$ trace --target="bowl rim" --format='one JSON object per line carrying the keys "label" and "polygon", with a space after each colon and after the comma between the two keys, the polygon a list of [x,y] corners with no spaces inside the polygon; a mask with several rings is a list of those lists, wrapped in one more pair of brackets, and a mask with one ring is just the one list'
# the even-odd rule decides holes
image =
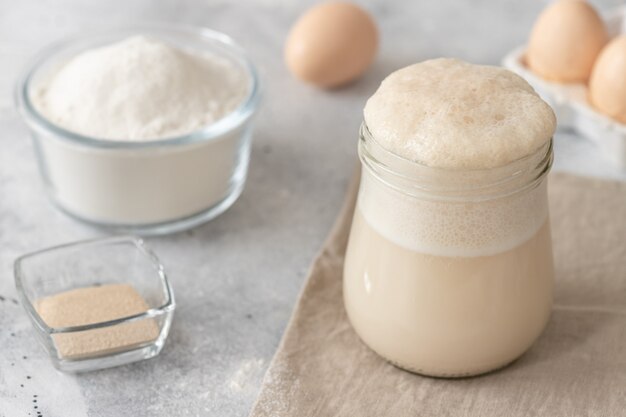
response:
{"label": "bowl rim", "polygon": [[[164,268],[156,254],[144,244],[143,239],[132,236],[115,236],[111,237],[83,240],[49,247],[25,254],[17,258],[14,263],[14,277],[16,289],[20,300],[28,315],[38,331],[50,335],[71,333],[109,327],[124,323],[132,322],[155,317],[170,313],[174,310],[176,305],[173,291],[166,274]],[[116,244],[129,243],[154,265],[164,293],[166,298],[163,304],[140,313],[111,320],[77,326],[55,327],[49,326],[38,313],[30,298],[26,294],[23,280],[22,263],[30,258],[47,253],[80,246],[84,247]]]}
{"label": "bowl rim", "polygon": [[[56,137],[72,143],[103,149],[138,149],[155,148],[207,142],[216,139],[240,126],[256,112],[261,96],[261,86],[257,69],[244,50],[228,35],[205,27],[174,24],[159,24],[153,23],[128,26],[120,26],[113,28],[86,32],[63,38],[44,47],[30,60],[15,86],[14,100],[17,110],[31,128],[53,134]],[[140,34],[157,37],[169,35],[192,36],[204,41],[210,41],[219,43],[235,56],[239,65],[246,73],[250,86],[248,94],[235,109],[216,121],[186,134],[146,140],[135,141],[96,137],[82,134],[65,128],[54,123],[39,112],[33,104],[29,93],[32,81],[43,65],[60,53],[78,43],[94,42],[105,37],[142,35]]]}

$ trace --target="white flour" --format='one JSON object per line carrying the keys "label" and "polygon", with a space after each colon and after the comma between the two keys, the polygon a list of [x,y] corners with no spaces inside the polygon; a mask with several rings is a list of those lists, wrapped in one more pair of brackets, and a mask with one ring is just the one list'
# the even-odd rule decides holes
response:
{"label": "white flour", "polygon": [[212,55],[194,55],[159,41],[143,36],[136,36],[114,44],[83,52],[67,62],[33,96],[34,104],[43,115],[53,122],[69,130],[93,137],[123,140],[155,139],[185,134],[216,121],[236,108],[248,90],[246,76],[241,69],[228,60]]}
{"label": "white flour", "polygon": [[251,390],[256,390],[258,381],[261,377],[266,362],[261,358],[253,358],[251,359],[246,359],[241,362],[238,367],[232,375],[228,383],[229,388],[234,391]]}

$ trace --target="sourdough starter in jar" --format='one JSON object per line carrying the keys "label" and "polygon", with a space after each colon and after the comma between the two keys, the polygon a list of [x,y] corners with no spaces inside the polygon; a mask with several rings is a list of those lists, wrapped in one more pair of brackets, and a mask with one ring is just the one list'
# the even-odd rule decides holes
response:
{"label": "sourdough starter in jar", "polygon": [[345,263],[344,290],[346,310],[355,330],[367,345],[390,362],[411,371],[432,376],[465,376],[483,373],[506,365],[527,350],[545,327],[552,306],[553,266],[545,177],[552,160],[551,138],[555,129],[555,114],[524,80],[505,69],[473,65],[451,59],[437,59],[410,66],[391,74],[367,103],[359,151],[364,167]]}

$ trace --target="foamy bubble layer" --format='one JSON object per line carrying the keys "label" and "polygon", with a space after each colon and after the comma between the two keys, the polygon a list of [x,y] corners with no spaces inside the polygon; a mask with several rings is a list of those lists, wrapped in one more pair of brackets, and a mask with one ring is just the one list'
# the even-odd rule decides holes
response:
{"label": "foamy bubble layer", "polygon": [[500,197],[485,201],[444,201],[411,196],[398,191],[381,182],[368,170],[364,170],[359,193],[358,208],[370,226],[383,236],[401,247],[418,252],[437,256],[462,257],[490,256],[513,249],[533,237],[547,220],[548,212],[546,185],[545,180],[534,188],[524,192]]}
{"label": "foamy bubble layer", "polygon": [[433,167],[459,169],[481,169],[502,166],[530,154],[549,141],[555,131],[556,123],[555,115],[549,105],[542,100],[525,80],[510,71],[497,67],[473,65],[459,60],[442,58],[426,61],[400,69],[387,77],[376,92],[368,101],[364,110],[365,122],[376,141],[386,149],[400,156]]}

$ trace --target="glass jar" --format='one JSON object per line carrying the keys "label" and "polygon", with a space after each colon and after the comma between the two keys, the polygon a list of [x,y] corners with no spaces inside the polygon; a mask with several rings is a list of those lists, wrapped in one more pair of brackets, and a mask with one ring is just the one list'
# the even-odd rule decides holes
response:
{"label": "glass jar", "polygon": [[502,167],[477,170],[454,170],[433,168],[403,158],[382,148],[363,123],[360,134],[359,153],[363,168],[360,187],[344,267],[344,298],[346,310],[353,327],[364,342],[377,353],[399,367],[424,375],[450,377],[477,375],[505,366],[526,351],[538,337],[547,323],[551,310],[554,272],[548,209],[546,176],[550,169],[553,157],[551,140],[533,153]]}

